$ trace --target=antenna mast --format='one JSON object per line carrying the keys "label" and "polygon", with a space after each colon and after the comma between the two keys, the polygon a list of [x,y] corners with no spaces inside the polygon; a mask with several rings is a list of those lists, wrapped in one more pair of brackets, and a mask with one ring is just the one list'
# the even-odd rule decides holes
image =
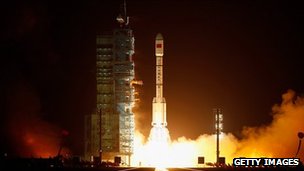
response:
{"label": "antenna mast", "polygon": [[127,16],[126,9],[126,0],[124,0],[123,4],[120,5],[123,5],[120,10],[121,10],[119,15],[118,15],[116,19],[118,23],[119,23],[121,27],[123,26],[127,26],[129,23],[129,17]]}

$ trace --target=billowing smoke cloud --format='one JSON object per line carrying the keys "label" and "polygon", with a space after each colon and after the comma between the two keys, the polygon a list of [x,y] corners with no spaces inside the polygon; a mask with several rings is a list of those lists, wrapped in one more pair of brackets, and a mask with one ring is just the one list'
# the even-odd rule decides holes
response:
{"label": "billowing smoke cloud", "polygon": [[[295,92],[289,89],[282,97],[282,103],[279,105],[274,105],[272,109],[273,113],[273,120],[271,124],[267,126],[258,127],[250,128],[248,127],[243,130],[244,139],[238,144],[237,155],[242,156],[254,156],[259,157],[263,156],[280,157],[294,157],[297,149],[298,143],[298,139],[297,135],[299,131],[304,131],[304,97],[296,96]],[[303,150],[299,157],[303,159],[304,155]]]}
{"label": "billowing smoke cloud", "polygon": [[[7,122],[7,126],[9,135],[9,139],[11,151],[12,156],[13,155],[25,157],[53,157],[57,155],[62,144],[67,133],[59,128],[45,121],[41,115],[41,106],[39,97],[36,92],[31,86],[30,84],[25,81],[21,81],[15,86],[11,87],[7,95],[7,111],[8,115]],[[63,148],[61,155],[69,151],[65,148]]]}
{"label": "billowing smoke cloud", "polygon": [[[271,157],[290,158],[295,157],[299,141],[297,136],[298,132],[304,131],[304,97],[296,96],[295,91],[289,90],[284,94],[282,96],[282,103],[274,105],[272,109],[273,119],[269,125],[257,127],[244,127],[242,134],[242,139],[237,139],[232,133],[223,133],[220,137],[220,156],[225,157],[227,163],[232,163],[233,158],[238,157]],[[197,156],[204,156],[206,162],[214,163],[216,159],[215,152],[216,150],[215,135],[209,135],[205,134],[200,136],[195,140],[188,139],[184,137],[181,137],[171,142],[169,152],[168,166],[197,166]],[[134,156],[134,165],[138,165],[138,163],[150,163],[147,161],[141,161],[141,160],[147,152],[147,146],[141,142],[144,138],[142,135],[139,135],[136,145],[137,149]],[[304,155],[303,148],[297,156],[303,161]]]}

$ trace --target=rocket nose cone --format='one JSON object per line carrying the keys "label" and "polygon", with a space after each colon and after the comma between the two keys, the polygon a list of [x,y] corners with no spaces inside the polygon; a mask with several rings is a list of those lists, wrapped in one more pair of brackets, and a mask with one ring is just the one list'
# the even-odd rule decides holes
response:
{"label": "rocket nose cone", "polygon": [[156,40],[163,40],[163,38],[162,34],[158,33],[156,37]]}

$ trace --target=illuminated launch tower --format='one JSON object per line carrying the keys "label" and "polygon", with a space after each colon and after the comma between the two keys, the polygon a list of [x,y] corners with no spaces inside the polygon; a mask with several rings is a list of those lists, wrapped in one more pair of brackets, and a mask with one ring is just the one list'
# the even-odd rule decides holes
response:
{"label": "illuminated launch tower", "polygon": [[223,126],[223,110],[220,108],[217,108],[213,109],[213,112],[215,116],[215,122],[216,138],[216,163],[218,167],[221,164],[225,164],[225,159],[224,157],[220,157],[220,135],[222,134]]}
{"label": "illuminated launch tower", "polygon": [[89,160],[92,156],[96,157],[101,156],[103,161],[113,161],[114,157],[120,157],[122,162],[128,164],[130,163],[130,156],[132,155],[134,146],[134,136],[135,128],[133,108],[135,103],[135,89],[134,84],[139,83],[133,79],[135,79],[134,64],[133,58],[134,50],[134,35],[128,24],[129,20],[126,14],[126,6],[125,1],[120,15],[116,19],[119,27],[108,33],[97,35],[96,42],[96,78],[97,88],[96,109],[96,113],[91,115],[86,116],[85,127],[85,158]]}

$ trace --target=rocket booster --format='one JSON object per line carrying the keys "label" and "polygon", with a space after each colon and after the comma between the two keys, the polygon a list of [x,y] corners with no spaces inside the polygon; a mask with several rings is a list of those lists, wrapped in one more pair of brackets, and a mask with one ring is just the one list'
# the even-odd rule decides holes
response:
{"label": "rocket booster", "polygon": [[163,96],[163,61],[164,43],[162,35],[159,32],[156,37],[155,43],[155,47],[156,65],[156,98],[162,98]]}
{"label": "rocket booster", "polygon": [[153,98],[153,104],[152,109],[153,107],[152,116],[152,126],[162,127],[167,126],[166,115],[166,102],[164,97],[163,96],[163,63],[164,45],[164,41],[162,36],[159,32],[156,37],[155,44],[156,67],[156,97]]}

